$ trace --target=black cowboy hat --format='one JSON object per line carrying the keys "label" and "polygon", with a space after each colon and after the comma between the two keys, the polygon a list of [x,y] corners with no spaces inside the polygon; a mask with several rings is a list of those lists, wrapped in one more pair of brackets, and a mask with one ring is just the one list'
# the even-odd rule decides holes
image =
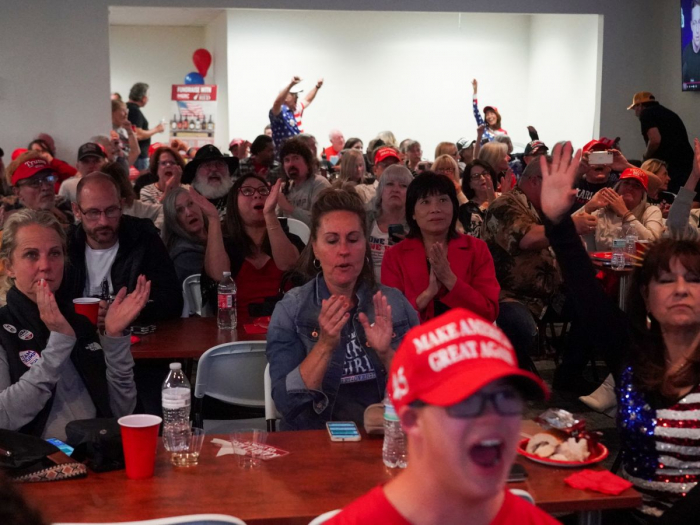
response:
{"label": "black cowboy hat", "polygon": [[227,163],[229,174],[232,175],[236,172],[239,166],[239,159],[234,157],[224,156],[219,149],[212,145],[208,144],[200,148],[195,155],[195,156],[185,167],[181,180],[183,184],[191,184],[195,177],[198,166],[205,162],[213,160],[222,160]]}

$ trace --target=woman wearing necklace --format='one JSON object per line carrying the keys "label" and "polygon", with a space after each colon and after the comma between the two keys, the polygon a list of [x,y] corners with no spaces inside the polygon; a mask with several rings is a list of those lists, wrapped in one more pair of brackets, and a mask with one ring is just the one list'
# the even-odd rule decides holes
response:
{"label": "woman wearing necklace", "polygon": [[[565,284],[577,300],[575,305],[583,322],[597,329],[591,333],[594,344],[605,358],[618,386],[618,425],[622,440],[622,474],[643,494],[643,506],[638,509],[642,522],[655,523],[654,518],[662,516],[664,524],[683,507],[693,507],[700,498],[698,489],[685,496],[700,480],[697,465],[700,460],[700,421],[695,408],[700,400],[700,243],[686,240],[663,239],[652,245],[634,275],[635,282],[630,288],[629,313],[621,312],[596,281],[594,269],[577,234],[569,212],[576,194],[573,188],[581,152],[571,158],[571,144],[555,146],[552,164],[548,168],[544,156],[540,161],[543,165],[542,210],[546,217],[546,233],[555,252]],[[696,148],[694,171],[700,170],[700,148]],[[670,521],[677,524],[691,521]]]}

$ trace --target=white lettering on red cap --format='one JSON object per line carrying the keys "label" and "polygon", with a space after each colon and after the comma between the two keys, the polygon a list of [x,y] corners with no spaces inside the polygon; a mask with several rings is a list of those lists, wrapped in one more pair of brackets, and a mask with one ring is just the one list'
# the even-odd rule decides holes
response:
{"label": "white lettering on red cap", "polygon": [[393,376],[392,380],[393,392],[392,398],[395,400],[399,400],[405,396],[409,391],[408,383],[404,372],[404,368],[402,365]]}
{"label": "white lettering on red cap", "polygon": [[456,323],[450,323],[434,330],[423,334],[419,337],[413,339],[413,343],[416,350],[417,355],[430,350],[437,346],[449,343],[460,337],[484,336],[497,341],[503,346],[510,348],[511,344],[502,332],[492,324],[480,319],[473,318],[471,319],[461,320],[458,327]]}
{"label": "white lettering on red cap", "polygon": [[502,360],[512,366],[516,366],[511,352],[496,343],[492,341],[482,341],[480,344],[480,358],[493,358]]}
{"label": "white lettering on red cap", "polygon": [[34,159],[24,162],[24,165],[31,169],[38,167],[48,166],[48,165],[45,160],[41,159]]}
{"label": "white lettering on red cap", "polygon": [[429,365],[433,371],[438,372],[458,362],[465,360],[478,358],[477,345],[476,341],[471,340],[458,344],[453,344],[435,351],[428,357]]}

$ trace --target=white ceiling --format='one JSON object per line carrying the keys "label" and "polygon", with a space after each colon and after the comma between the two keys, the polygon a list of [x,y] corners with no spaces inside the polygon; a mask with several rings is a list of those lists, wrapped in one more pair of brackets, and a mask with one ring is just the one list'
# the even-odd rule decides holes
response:
{"label": "white ceiling", "polygon": [[136,25],[159,26],[205,26],[223,12],[223,9],[189,8],[126,7],[124,6],[113,6],[109,8],[109,21],[110,25],[127,25],[131,26]]}

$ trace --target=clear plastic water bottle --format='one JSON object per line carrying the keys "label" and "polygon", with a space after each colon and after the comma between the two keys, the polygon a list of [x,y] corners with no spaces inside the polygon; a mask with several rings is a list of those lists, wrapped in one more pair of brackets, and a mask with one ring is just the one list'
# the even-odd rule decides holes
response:
{"label": "clear plastic water bottle", "polygon": [[630,227],[627,231],[625,238],[626,244],[626,253],[628,256],[629,262],[633,262],[633,257],[629,257],[630,255],[635,257],[636,253],[636,244],[639,239],[635,229]]}
{"label": "clear plastic water bottle", "polygon": [[612,245],[611,268],[615,270],[624,270],[626,262],[625,256],[626,244],[626,239],[622,238],[623,239],[614,239]]}
{"label": "clear plastic water bottle", "polygon": [[221,329],[235,330],[237,326],[237,304],[236,300],[237,292],[237,288],[235,282],[232,278],[230,272],[224,272],[223,277],[218,286],[218,328]]}
{"label": "clear plastic water bottle", "polygon": [[167,437],[164,442],[169,443],[170,452],[175,452],[187,450],[189,442],[190,424],[191,389],[190,384],[183,371],[180,363],[170,363],[170,371],[163,384],[162,389],[163,431],[163,436]]}
{"label": "clear plastic water bottle", "polygon": [[383,453],[383,461],[386,466],[390,468],[406,468],[407,464],[406,436],[402,429],[400,422],[390,398],[386,395],[384,401],[384,430]]}

